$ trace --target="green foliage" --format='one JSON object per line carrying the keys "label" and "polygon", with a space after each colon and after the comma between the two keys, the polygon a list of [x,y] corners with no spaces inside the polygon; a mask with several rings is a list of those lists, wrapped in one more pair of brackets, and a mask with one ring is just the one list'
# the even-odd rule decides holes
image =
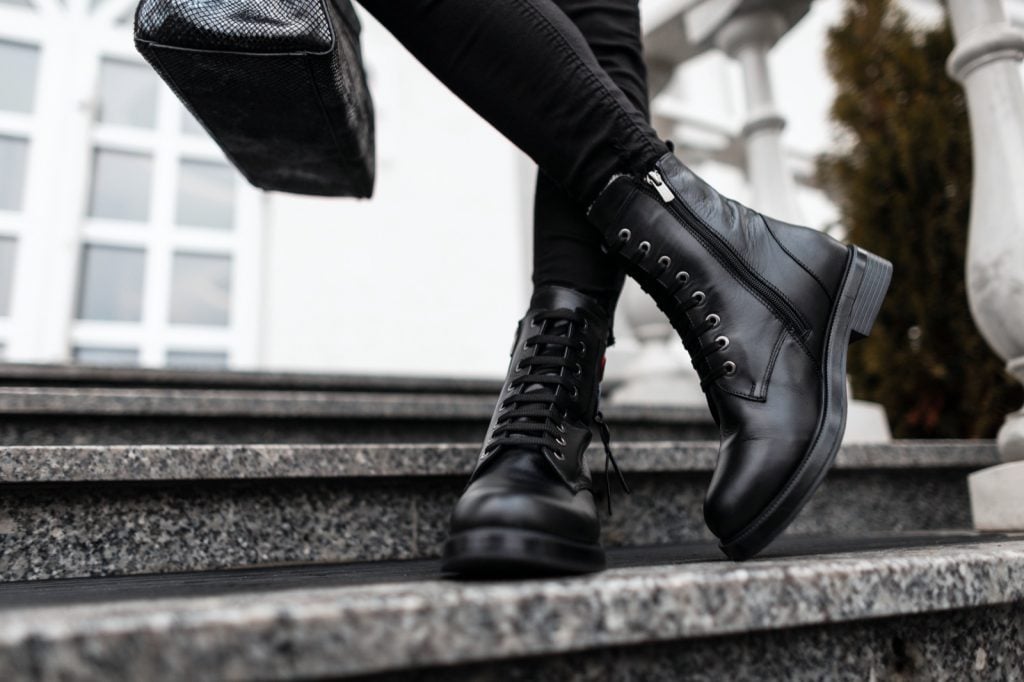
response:
{"label": "green foliage", "polygon": [[896,437],[993,437],[1005,415],[1021,403],[1015,383],[1004,373],[1002,362],[988,349],[969,316],[964,275],[971,178],[971,147],[964,96],[960,86],[947,77],[943,65],[954,44],[948,28],[926,31],[913,28],[905,15],[888,0],[850,0],[842,22],[829,33],[828,64],[839,90],[831,112],[842,133],[842,152],[821,159],[817,172],[838,204],[851,241],[893,261],[895,273],[891,290],[870,338],[851,347],[849,365],[855,396],[885,405]]}

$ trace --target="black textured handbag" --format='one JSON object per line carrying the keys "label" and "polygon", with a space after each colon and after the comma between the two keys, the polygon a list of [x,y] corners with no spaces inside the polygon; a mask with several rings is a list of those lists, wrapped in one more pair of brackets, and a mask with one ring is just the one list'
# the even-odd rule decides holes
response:
{"label": "black textured handbag", "polygon": [[361,58],[358,18],[348,0],[141,0],[135,15],[135,44],[141,53],[221,147],[229,159],[253,185],[266,189],[306,194],[367,197],[372,194],[374,178],[374,137],[373,108]]}

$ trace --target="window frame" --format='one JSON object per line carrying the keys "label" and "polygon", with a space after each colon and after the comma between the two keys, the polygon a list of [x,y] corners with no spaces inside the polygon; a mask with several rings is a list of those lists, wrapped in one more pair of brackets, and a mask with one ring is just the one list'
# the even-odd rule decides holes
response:
{"label": "window frame", "polygon": [[[233,226],[229,229],[177,227],[174,223],[179,158],[224,163],[224,156],[211,139],[182,131],[181,106],[165,84],[158,86],[156,128],[150,129],[102,123],[97,120],[101,59],[145,64],[133,46],[131,25],[117,22],[138,0],[106,0],[93,9],[90,0],[34,0],[31,8],[0,4],[0,40],[32,45],[40,49],[33,114],[0,112],[0,133],[29,140],[29,148],[22,211],[0,211],[0,235],[17,239],[10,318],[0,319],[0,344],[5,344],[9,361],[68,362],[74,347],[136,347],[140,366],[164,367],[167,350],[228,353],[229,368],[254,369],[259,361],[259,338],[264,195],[237,176]],[[142,323],[76,320],[83,244],[144,249],[145,259]],[[229,327],[210,328],[169,324],[171,260],[177,251],[232,256]],[[88,217],[93,152],[95,148],[153,154],[149,220],[142,223]]]}
{"label": "window frame", "polygon": [[0,343],[5,349],[3,361],[15,357],[20,339],[27,335],[22,312],[25,308],[24,298],[27,288],[23,282],[27,269],[25,265],[25,237],[31,225],[35,208],[30,201],[30,186],[39,174],[37,144],[44,127],[38,114],[43,97],[42,86],[45,63],[45,27],[38,11],[39,3],[34,1],[32,8],[7,4],[0,5],[0,41],[32,46],[39,51],[35,76],[33,104],[30,112],[0,111],[0,135],[26,140],[27,148],[20,206],[18,210],[0,210],[0,237],[15,240],[15,258],[12,269],[10,299],[7,303],[8,315],[0,318]]}

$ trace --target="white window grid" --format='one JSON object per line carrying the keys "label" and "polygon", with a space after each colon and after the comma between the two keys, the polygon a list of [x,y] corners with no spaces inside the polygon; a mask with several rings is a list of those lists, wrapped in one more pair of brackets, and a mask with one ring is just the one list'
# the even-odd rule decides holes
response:
{"label": "white window grid", "polygon": [[[0,238],[13,239],[17,245],[14,264],[15,271],[12,277],[12,296],[8,317],[0,317],[0,343],[5,347],[5,356],[10,354],[11,339],[14,334],[15,324],[14,298],[18,289],[18,271],[23,239],[27,221],[27,177],[26,180],[20,210],[0,210]],[[34,19],[25,8],[0,6],[0,41],[29,45],[36,48],[40,47]],[[25,173],[30,173],[33,166],[31,157],[37,132],[38,122],[34,114],[0,110],[0,136],[27,140],[29,152],[26,162]],[[40,98],[37,81],[36,102]]]}
{"label": "white window grid", "polygon": [[[231,229],[185,227],[173,224],[180,159],[225,162],[223,155],[208,137],[182,132],[182,106],[164,85],[157,96],[157,124],[152,130],[110,125],[96,120],[100,60],[108,58],[144,64],[132,45],[131,24],[119,20],[132,11],[138,0],[105,0],[92,9],[92,0],[34,0],[34,10],[0,4],[0,39],[37,46],[41,50],[33,114],[0,113],[0,133],[30,140],[22,212],[0,212],[0,235],[18,239],[10,317],[0,320],[0,343],[6,346],[7,360],[38,361],[68,361],[72,347],[137,348],[142,366],[163,366],[169,351],[226,352],[231,368],[252,368],[258,365],[261,294],[263,194],[237,176],[234,221]],[[141,323],[76,320],[82,247],[85,243],[144,249],[146,256]],[[224,327],[170,324],[171,266],[175,252],[230,256],[232,267],[229,325]],[[145,153],[153,159],[149,219],[144,223],[100,219],[87,216],[94,149]]]}

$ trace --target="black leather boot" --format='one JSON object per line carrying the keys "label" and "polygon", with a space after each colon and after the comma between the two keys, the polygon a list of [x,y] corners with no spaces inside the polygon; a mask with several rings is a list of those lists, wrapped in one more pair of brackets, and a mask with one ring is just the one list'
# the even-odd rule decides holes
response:
{"label": "black leather boot", "polygon": [[590,473],[585,457],[594,424],[599,424],[609,459],[607,431],[598,413],[599,385],[610,328],[609,316],[595,300],[567,287],[547,286],[536,289],[525,317],[519,323],[507,376],[474,472],[452,515],[442,570],[466,576],[484,576],[582,573],[604,569],[605,562]]}
{"label": "black leather boot", "polygon": [[845,371],[848,342],[868,335],[888,288],[892,264],[859,248],[841,244],[823,233],[773,220],[719,195],[670,153],[660,158],[644,179],[618,176],[605,188],[588,213],[603,234],[608,249],[620,255],[629,274],[654,298],[681,336],[697,370],[711,410],[722,434],[719,458],[704,506],[705,519],[727,556],[739,560],[752,557],[784,530],[816,489],[832,463],[844,432],[847,406]]}

